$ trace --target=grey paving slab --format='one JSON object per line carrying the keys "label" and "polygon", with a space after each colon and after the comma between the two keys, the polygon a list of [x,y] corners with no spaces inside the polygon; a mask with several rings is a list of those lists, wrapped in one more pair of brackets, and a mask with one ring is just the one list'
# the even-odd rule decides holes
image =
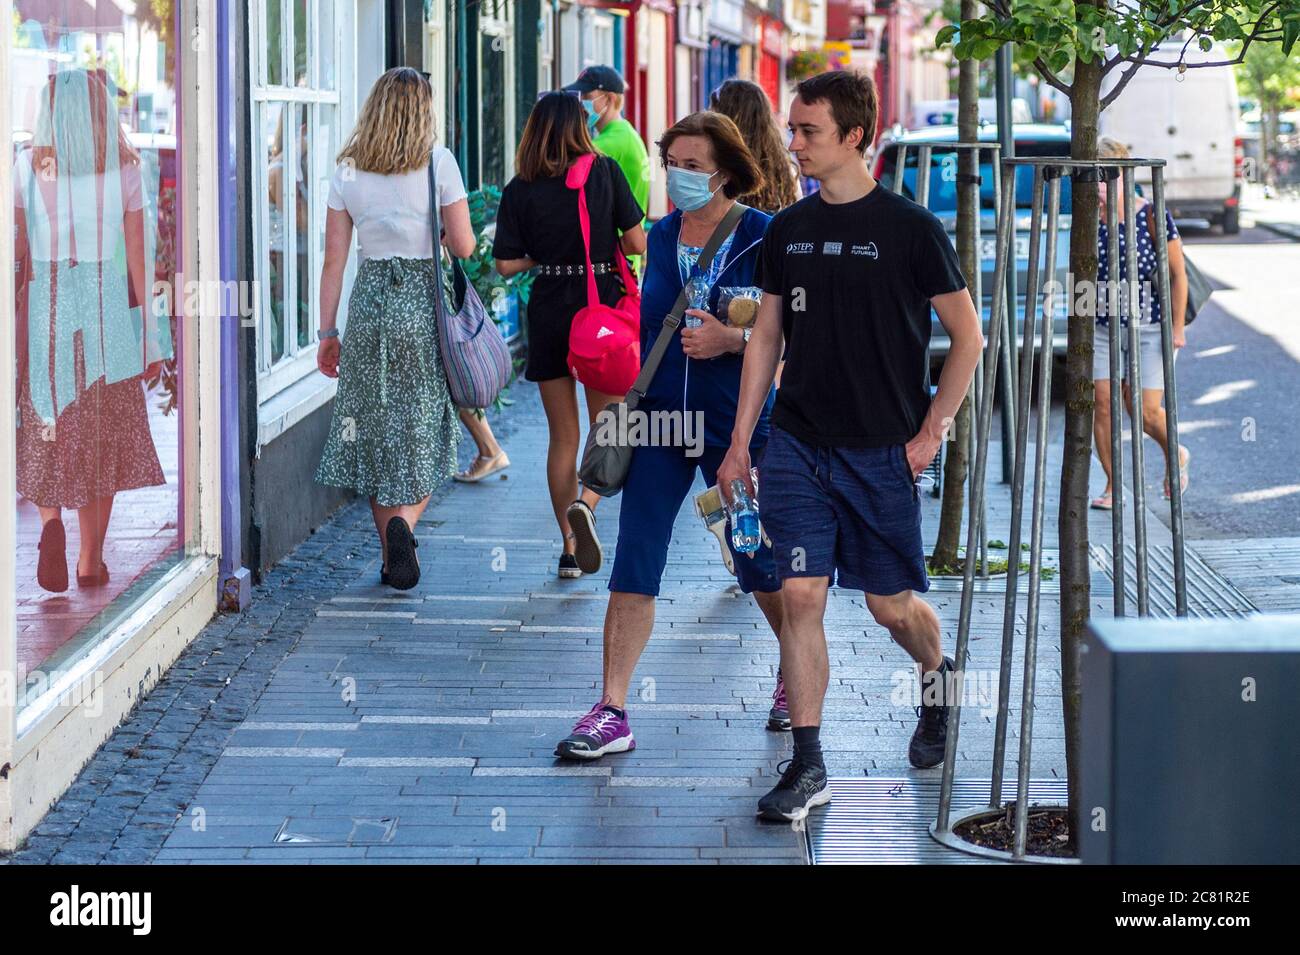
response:
{"label": "grey paving slab", "polygon": [[[716,544],[685,508],[676,525],[653,638],[633,678],[629,709],[638,749],[593,765],[564,766],[552,758],[554,744],[599,695],[607,571],[573,582],[553,576],[559,548],[544,484],[545,427],[534,387],[519,383],[514,408],[493,424],[515,463],[502,481],[440,489],[418,530],[427,579],[406,595],[380,587],[371,516],[361,502],[345,508],[259,585],[249,611],[213,621],[99,752],[13,861],[103,861],[107,857],[172,864],[383,862],[476,863],[803,863],[803,839],[789,827],[757,825],[752,808],[790,751],[789,736],[764,729],[780,651],[759,613],[717,561]],[[832,671],[822,732],[834,776],[935,779],[906,767],[906,746],[913,724],[910,662],[868,615],[862,595],[837,591],[828,600],[827,629]],[[1049,584],[1042,597],[1034,777],[1064,777],[1055,594]],[[995,685],[1004,598],[992,580],[975,595],[968,686]],[[992,752],[991,700],[968,702],[956,767],[959,777],[986,775]],[[952,581],[936,581],[929,595],[950,648],[961,594]],[[382,844],[336,844],[376,819],[396,820]],[[617,536],[618,500],[598,507],[601,535],[610,547]],[[990,484],[990,513],[996,525],[1010,512],[1007,488]],[[1022,644],[1016,652],[1010,711],[1018,728]],[[318,842],[275,843],[287,820]],[[925,496],[925,534],[933,539],[938,503]],[[1237,560],[1227,577],[1246,578],[1256,565]],[[1167,543],[1158,521],[1152,521],[1153,543]],[[494,552],[506,555],[506,571],[493,564]]]}

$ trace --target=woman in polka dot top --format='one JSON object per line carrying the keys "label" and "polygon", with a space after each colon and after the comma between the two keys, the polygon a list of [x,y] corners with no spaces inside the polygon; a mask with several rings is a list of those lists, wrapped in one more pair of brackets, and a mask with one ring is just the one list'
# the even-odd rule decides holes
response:
{"label": "woman in polka dot top", "polygon": [[[1162,406],[1164,383],[1161,337],[1163,305],[1160,299],[1157,250],[1151,231],[1152,220],[1145,198],[1136,198],[1136,250],[1138,270],[1140,327],[1138,337],[1143,432],[1157,441],[1165,455],[1167,474],[1170,454],[1165,410]],[[1098,232],[1098,270],[1097,323],[1094,336],[1094,440],[1106,479],[1104,492],[1092,501],[1092,507],[1109,511],[1112,505],[1111,419],[1110,414],[1111,383],[1110,378],[1108,286],[1113,271],[1108,260],[1109,235],[1106,224],[1105,188],[1099,189],[1100,221]],[[1185,343],[1185,313],[1188,287],[1181,238],[1167,210],[1165,218],[1170,276],[1172,335],[1175,356]],[[1123,207],[1121,195],[1121,207],[1117,212],[1119,227],[1117,281],[1127,282],[1127,256],[1124,224],[1128,210]],[[1098,144],[1099,159],[1129,159],[1127,147],[1115,140],[1103,137]],[[1128,344],[1127,319],[1123,319],[1125,327],[1121,330],[1121,377],[1127,380]],[[1187,489],[1190,452],[1183,446],[1179,451],[1181,489]],[[1133,406],[1129,381],[1123,380],[1123,396],[1131,418]],[[1167,478],[1163,490],[1167,499],[1171,492]]]}

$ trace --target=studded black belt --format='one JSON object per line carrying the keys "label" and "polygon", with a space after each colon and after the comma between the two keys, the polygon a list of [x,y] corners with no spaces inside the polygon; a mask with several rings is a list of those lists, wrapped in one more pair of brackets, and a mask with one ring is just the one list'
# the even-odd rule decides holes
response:
{"label": "studded black belt", "polygon": [[[547,276],[582,276],[586,274],[586,264],[560,264],[558,265],[540,265],[536,267],[537,274]],[[613,273],[617,270],[612,262],[593,263],[592,269],[593,275],[601,275]]]}

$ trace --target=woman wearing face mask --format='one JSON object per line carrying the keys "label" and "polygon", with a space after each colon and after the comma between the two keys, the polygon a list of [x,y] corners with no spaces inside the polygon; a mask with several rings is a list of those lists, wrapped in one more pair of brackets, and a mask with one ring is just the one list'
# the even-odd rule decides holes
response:
{"label": "woman wearing face mask", "polygon": [[[641,347],[644,361],[683,288],[692,285],[704,307],[687,309],[685,322],[675,333],[638,408],[653,421],[679,421],[681,439],[668,446],[644,444],[635,448],[621,498],[620,522],[605,623],[604,695],[555,750],[560,758],[589,759],[633,748],[625,707],[630,677],[651,633],[674,522],[699,470],[707,486],[714,484],[734,426],[747,329],[726,323],[729,318],[748,318],[754,299],[741,297],[724,311],[722,302],[741,290],[753,288],[761,240],[771,218],[761,211],[747,208],[706,269],[697,267],[701,251],[740,196],[761,186],[761,172],[732,120],[718,113],[704,111],[687,116],[665,132],[657,147],[667,172],[668,195],[677,209],[657,223],[649,234],[642,294]],[[764,546],[751,556],[731,554],[740,590],[752,593],[776,635],[781,627],[780,585],[770,547]],[[773,390],[755,427],[750,459],[756,460],[767,438]],[[790,727],[779,675],[768,727],[781,730]],[[651,425],[648,430],[661,434],[665,429]]]}

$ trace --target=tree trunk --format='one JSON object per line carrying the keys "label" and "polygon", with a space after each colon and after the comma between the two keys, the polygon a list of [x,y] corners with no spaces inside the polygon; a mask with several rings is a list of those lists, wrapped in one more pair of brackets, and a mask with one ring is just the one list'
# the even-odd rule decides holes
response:
{"label": "tree trunk", "polygon": [[[970,401],[963,402],[950,428],[943,477],[943,497],[936,543],[932,557],[932,566],[956,568],[957,564],[965,497],[965,485],[970,468],[967,453],[972,422]],[[974,296],[980,263],[974,235],[976,218],[979,214],[979,186],[970,179],[959,178],[957,189],[957,219],[956,252],[968,287]],[[959,63],[958,90],[958,139],[964,142],[977,141],[979,130],[979,61],[962,59]],[[976,153],[964,151],[958,154],[960,177],[974,177],[980,172]],[[963,21],[977,16],[976,0],[962,0],[961,15]],[[969,554],[968,559],[977,559],[977,555]]]}
{"label": "tree trunk", "polygon": [[1273,153],[1272,142],[1280,123],[1280,102],[1273,100],[1268,100],[1265,108],[1261,110],[1260,163],[1261,167],[1260,174],[1256,175],[1256,180],[1272,185],[1272,178],[1270,174],[1270,163]]}
{"label": "tree trunk", "polygon": [[[1062,696],[1072,845],[1077,846],[1085,807],[1080,806],[1081,693],[1080,678],[1080,649],[1090,613],[1090,571],[1087,516],[1094,401],[1092,374],[1094,317],[1076,313],[1074,291],[1066,289],[1069,303],[1068,344],[1064,387],[1065,413],[1063,458],[1058,519],[1061,583],[1060,609]],[[1075,180],[1072,191],[1069,267],[1075,284],[1097,281],[1098,184]],[[1101,64],[1076,61],[1072,91],[1071,158],[1096,160]]]}

